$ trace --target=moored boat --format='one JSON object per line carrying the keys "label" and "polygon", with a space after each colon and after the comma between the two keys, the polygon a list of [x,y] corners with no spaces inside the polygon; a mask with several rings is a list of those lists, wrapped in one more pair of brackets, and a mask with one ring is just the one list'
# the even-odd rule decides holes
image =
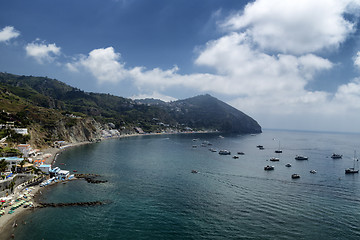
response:
{"label": "moored boat", "polygon": [[234,159],[238,159],[240,157],[236,155],[233,156]]}
{"label": "moored boat", "polygon": [[298,160],[308,160],[308,157],[300,155],[296,155],[295,159]]}
{"label": "moored boat", "polygon": [[353,166],[353,167],[345,169],[345,174],[350,174],[359,173],[359,170],[357,169],[355,169],[355,161],[359,161],[358,160],[356,157],[356,151],[354,151]]}
{"label": "moored boat", "polygon": [[293,166],[289,163],[288,163],[284,166],[289,167]]}
{"label": "moored boat", "polygon": [[298,174],[292,174],[291,177],[292,179],[296,179],[300,178],[300,175]]}
{"label": "moored boat", "polygon": [[271,159],[269,160],[274,162],[275,161],[279,161],[280,159],[275,157],[271,157],[273,158],[269,158]]}
{"label": "moored boat", "polygon": [[274,166],[273,166],[268,165],[264,167],[264,170],[274,170]]}
{"label": "moored boat", "polygon": [[226,150],[220,150],[219,153],[221,155],[229,155],[232,153],[230,151]]}
{"label": "moored boat", "polygon": [[310,173],[314,174],[318,172],[315,170],[310,170]]}
{"label": "moored boat", "polygon": [[331,157],[333,159],[341,159],[342,157],[343,156],[339,154],[333,153]]}

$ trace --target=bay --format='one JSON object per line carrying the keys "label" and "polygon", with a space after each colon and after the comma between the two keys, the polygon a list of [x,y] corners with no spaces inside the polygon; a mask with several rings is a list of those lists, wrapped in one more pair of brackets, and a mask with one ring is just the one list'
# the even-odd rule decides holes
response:
{"label": "bay", "polygon": [[[80,173],[96,173],[109,182],[98,184],[90,184],[82,180],[61,184],[42,190],[42,202],[68,202],[110,200],[110,204],[90,207],[71,207],[39,209],[24,218],[26,225],[20,224],[15,231],[16,239],[296,239],[360,239],[360,195],[359,174],[345,175],[344,170],[353,166],[354,150],[359,150],[360,134],[306,132],[265,130],[262,134],[252,135],[226,135],[222,138],[217,134],[191,134],[144,136],[106,140],[100,143],[85,145],[70,149],[59,156],[56,164],[60,167],[71,171],[76,170]],[[208,150],[210,148],[231,150],[231,155],[223,156]],[[293,159],[297,155],[306,155],[310,160],[300,161]],[[333,152],[344,155],[342,159],[330,159]],[[274,165],[274,171],[264,171],[265,165]],[[270,157],[280,157],[280,162],[269,162]],[[231,158],[239,151],[245,152],[237,159]],[[291,179],[293,172],[301,175],[300,179]],[[273,153],[280,146],[284,153],[279,154]],[[265,150],[259,150],[256,145],[264,145]],[[200,146],[205,141],[209,142],[213,145]],[[292,163],[292,168],[285,167],[285,163]],[[316,174],[309,173],[313,169],[317,170]],[[196,169],[197,175],[190,172]]]}

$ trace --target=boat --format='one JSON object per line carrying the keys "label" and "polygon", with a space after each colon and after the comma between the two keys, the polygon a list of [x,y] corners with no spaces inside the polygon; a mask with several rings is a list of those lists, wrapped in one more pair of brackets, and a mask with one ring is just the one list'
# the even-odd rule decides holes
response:
{"label": "boat", "polygon": [[280,148],[280,139],[279,141],[279,145],[277,150],[275,150],[275,153],[282,153],[282,150]]}
{"label": "boat", "polygon": [[274,166],[272,166],[268,165],[264,167],[264,170],[268,170],[266,171],[270,170],[274,170]]}
{"label": "boat", "polygon": [[264,148],[263,145],[258,145],[255,147],[260,148]]}
{"label": "boat", "polygon": [[235,155],[231,158],[238,159],[240,157],[236,155]]}
{"label": "boat", "polygon": [[243,152],[237,152],[238,155],[245,155],[245,153]]}
{"label": "boat", "polygon": [[210,148],[209,151],[213,152],[217,152],[217,150],[213,148]]}
{"label": "boat", "polygon": [[355,161],[359,161],[358,160],[356,157],[356,151],[354,151],[353,167],[345,169],[345,174],[350,174],[359,173],[359,170],[357,169],[355,169]]}
{"label": "boat", "polygon": [[310,170],[310,173],[314,174],[318,172],[315,170]]}
{"label": "boat", "polygon": [[288,163],[284,166],[289,167],[293,166],[289,163]]}
{"label": "boat", "polygon": [[331,157],[333,159],[341,159],[342,157],[343,156],[339,154],[333,153]]}
{"label": "boat", "polygon": [[196,170],[191,170],[191,173],[198,173],[198,171]]}
{"label": "boat", "polygon": [[232,153],[230,151],[226,150],[220,150],[219,153],[221,155],[229,155]]}
{"label": "boat", "polygon": [[77,170],[73,170],[73,172],[77,172]]}
{"label": "boat", "polygon": [[296,155],[295,159],[298,160],[308,160],[308,157],[300,155]]}
{"label": "boat", "polygon": [[300,178],[300,175],[298,174],[292,174],[291,177],[292,179],[296,179]]}
{"label": "boat", "polygon": [[275,161],[279,161],[280,159],[275,157],[271,157],[273,158],[269,158],[271,159],[269,160],[274,162]]}
{"label": "boat", "polygon": [[192,145],[192,148],[197,148],[197,145]]}

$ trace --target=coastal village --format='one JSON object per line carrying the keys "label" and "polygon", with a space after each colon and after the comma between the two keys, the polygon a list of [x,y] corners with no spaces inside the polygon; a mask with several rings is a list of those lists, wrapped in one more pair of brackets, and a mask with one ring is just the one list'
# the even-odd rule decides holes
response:
{"label": "coastal village", "polygon": [[[89,142],[70,143],[59,139],[51,144],[53,145],[43,150],[35,148],[28,143],[18,144],[12,147],[10,151],[0,157],[0,170],[1,174],[0,183],[0,231],[4,227],[3,223],[14,221],[14,227],[16,224],[15,217],[22,211],[36,207],[36,204],[33,199],[35,194],[44,186],[76,179],[75,174],[68,170],[57,167],[53,167],[57,157],[62,151],[70,147],[87,143],[96,142],[106,139],[147,134],[139,127],[135,127],[132,133],[122,134],[116,129],[101,130],[101,137]],[[10,128],[20,135],[28,135],[28,129],[24,128],[19,129],[15,128],[12,122],[0,125],[0,129],[6,128]],[[0,149],[9,149],[6,136],[0,140]],[[164,134],[179,133],[173,129],[168,129],[158,134]],[[187,129],[190,133],[193,130],[187,127]],[[88,182],[90,180],[85,178]]]}

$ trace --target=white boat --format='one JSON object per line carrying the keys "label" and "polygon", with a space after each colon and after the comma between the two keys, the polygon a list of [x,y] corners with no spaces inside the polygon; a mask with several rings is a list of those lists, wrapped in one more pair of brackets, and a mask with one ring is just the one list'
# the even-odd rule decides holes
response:
{"label": "white boat", "polygon": [[355,169],[355,161],[359,161],[358,160],[356,157],[356,151],[354,151],[353,167],[345,169],[345,174],[350,174],[359,173],[359,170],[357,169]]}
{"label": "white boat", "polygon": [[282,153],[282,150],[280,148],[280,139],[279,141],[279,145],[277,150],[275,150],[275,153]]}
{"label": "white boat", "polygon": [[274,162],[275,161],[279,161],[280,159],[275,157],[271,157],[273,158],[269,158],[271,159],[269,160]]}
{"label": "white boat", "polygon": [[264,167],[264,170],[274,170],[274,166],[273,166],[268,165]]}
{"label": "white boat", "polygon": [[308,160],[308,157],[300,155],[296,155],[295,159],[298,160]]}
{"label": "white boat", "polygon": [[310,173],[314,174],[318,172],[315,170],[310,170]]}
{"label": "white boat", "polygon": [[298,174],[292,174],[291,178],[292,176],[292,179],[296,179],[300,178],[300,175]]}
{"label": "white boat", "polygon": [[232,153],[230,151],[226,150],[220,150],[219,153],[221,155],[229,155]]}

